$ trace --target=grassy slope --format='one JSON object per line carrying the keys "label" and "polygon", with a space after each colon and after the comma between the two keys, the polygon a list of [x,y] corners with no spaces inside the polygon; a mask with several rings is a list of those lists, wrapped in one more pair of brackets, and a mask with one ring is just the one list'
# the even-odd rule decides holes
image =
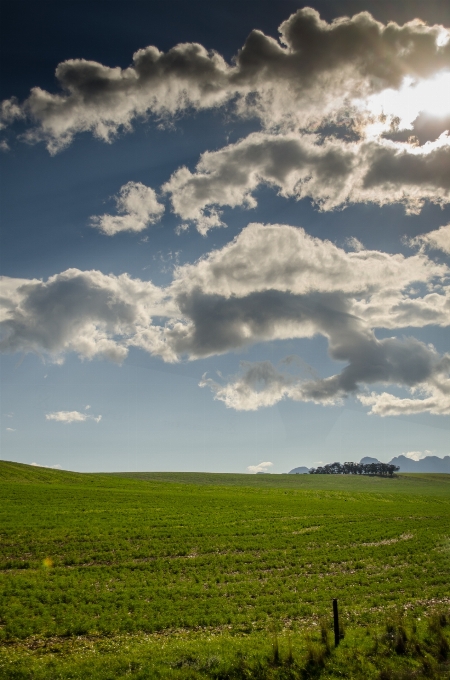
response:
{"label": "grassy slope", "polygon": [[278,488],[282,489],[347,491],[377,493],[401,493],[440,496],[450,496],[450,475],[426,473],[403,473],[391,479],[363,476],[295,475],[284,474],[280,475],[272,474],[256,475],[228,473],[176,472],[128,472],[106,473],[81,473],[45,468],[6,461],[0,461],[0,482],[91,485],[118,488],[122,486],[119,480],[158,482],[195,485],[245,487],[263,489]]}
{"label": "grassy slope", "polygon": [[[77,677],[153,677],[148,668],[159,668],[163,678],[220,677],[220,667],[226,677],[301,677],[309,654],[324,654],[324,643],[305,641],[305,634],[322,614],[329,618],[330,598],[338,594],[348,631],[343,647],[323,665],[320,677],[336,677],[331,667],[349,668],[359,658],[354,646],[375,649],[381,617],[401,606],[423,620],[427,610],[448,605],[448,571],[450,540],[449,475],[402,475],[397,479],[275,475],[219,475],[192,473],[79,474],[0,461],[0,637],[6,645],[3,666],[0,653],[0,677],[16,678]],[[287,668],[268,664],[274,626],[292,628],[299,663],[297,675],[276,675]],[[428,657],[432,674],[431,647],[417,660],[389,655],[389,639],[382,639],[382,665],[421,667]],[[379,678],[379,661],[367,661],[365,651],[351,677]],[[239,653],[247,658],[252,669],[262,662],[267,675],[239,675]],[[45,569],[42,561],[49,556],[54,566]],[[282,632],[285,659],[289,644]],[[362,641],[358,637],[366,630],[372,634]],[[423,636],[434,640],[425,625]]]}
{"label": "grassy slope", "polygon": [[450,475],[446,474],[405,473],[390,479],[379,477],[341,475],[337,476],[325,475],[283,475],[270,474],[258,475],[223,473],[178,472],[123,472],[121,473],[111,473],[111,476],[130,479],[138,481],[154,481],[200,485],[229,486],[242,486],[263,489],[277,488],[307,490],[323,490],[388,493],[429,494],[434,496],[443,495],[450,495]]}

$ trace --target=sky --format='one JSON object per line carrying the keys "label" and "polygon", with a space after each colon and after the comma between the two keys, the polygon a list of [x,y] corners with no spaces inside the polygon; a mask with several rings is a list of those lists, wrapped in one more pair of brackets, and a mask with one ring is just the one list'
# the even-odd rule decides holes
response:
{"label": "sky", "polygon": [[293,468],[373,456],[384,462],[402,453],[414,459],[450,454],[450,5],[437,1],[338,0],[304,3],[293,0],[161,1],[76,0],[36,2],[3,0],[1,11],[0,101],[1,225],[0,273],[1,459],[80,471],[138,471],[287,472]]}

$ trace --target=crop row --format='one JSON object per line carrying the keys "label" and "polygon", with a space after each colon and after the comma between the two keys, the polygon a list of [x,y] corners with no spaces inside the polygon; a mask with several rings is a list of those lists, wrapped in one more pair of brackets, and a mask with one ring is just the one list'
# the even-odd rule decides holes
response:
{"label": "crop row", "polygon": [[398,606],[446,600],[447,592],[450,522],[450,502],[443,496],[372,494],[314,489],[298,490],[208,487],[116,480],[112,477],[108,487],[103,478],[100,483],[57,485],[3,483],[1,491],[4,502],[0,511],[0,639],[26,638],[32,635],[56,636],[228,626],[266,628],[272,621],[294,621],[316,617],[329,610],[331,597],[338,596],[346,612],[368,612],[388,609],[394,601]]}

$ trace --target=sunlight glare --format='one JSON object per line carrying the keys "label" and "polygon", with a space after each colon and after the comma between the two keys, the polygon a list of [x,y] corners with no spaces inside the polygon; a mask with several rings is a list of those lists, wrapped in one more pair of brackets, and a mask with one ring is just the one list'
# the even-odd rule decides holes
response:
{"label": "sunlight glare", "polygon": [[421,112],[425,112],[434,117],[440,118],[450,114],[450,71],[444,71],[427,80],[415,81],[411,77],[405,78],[399,90],[387,89],[380,93],[371,96],[364,102],[359,100],[358,107],[367,110],[375,116],[385,115],[391,118],[395,117],[399,118],[399,129],[411,129],[414,121]]}

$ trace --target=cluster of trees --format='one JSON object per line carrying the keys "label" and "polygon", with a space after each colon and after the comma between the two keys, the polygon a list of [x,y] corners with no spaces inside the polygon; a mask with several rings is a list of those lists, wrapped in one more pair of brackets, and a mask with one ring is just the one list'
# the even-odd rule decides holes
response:
{"label": "cluster of trees", "polygon": [[348,474],[371,475],[388,476],[392,477],[395,472],[399,471],[400,467],[392,464],[376,463],[363,464],[351,462],[346,462],[343,464],[336,462],[335,463],[326,465],[322,467],[312,468],[309,471],[310,474]]}

